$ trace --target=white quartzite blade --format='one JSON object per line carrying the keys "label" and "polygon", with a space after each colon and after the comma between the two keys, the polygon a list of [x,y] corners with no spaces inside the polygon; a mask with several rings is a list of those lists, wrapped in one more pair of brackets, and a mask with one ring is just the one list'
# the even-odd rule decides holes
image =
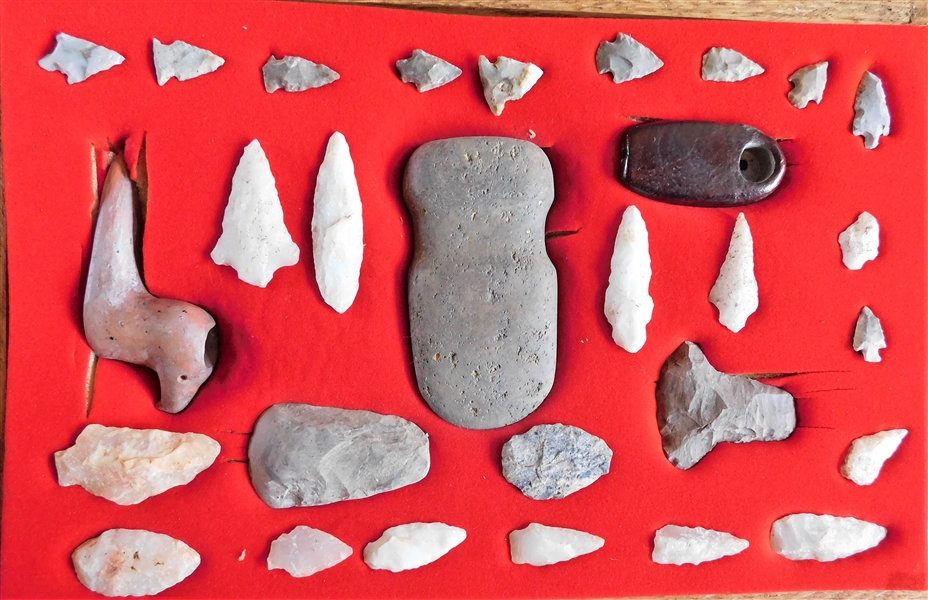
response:
{"label": "white quartzite blade", "polygon": [[774,551],[791,560],[812,560],[827,562],[854,555],[877,546],[885,538],[887,531],[884,527],[854,518],[802,513],[786,516],[774,522],[771,532],[770,542]]}
{"label": "white quartzite blade", "polygon": [[220,451],[220,445],[210,437],[194,433],[175,433],[153,429],[143,430],[120,428],[92,424],[85,427],[72,447],[55,453],[55,461],[59,484],[63,486],[79,485],[91,493],[122,505],[133,505],[176,486],[185,485],[214,462]]}
{"label": "white quartzite blade", "polygon": [[395,572],[418,568],[436,561],[465,540],[466,530],[441,523],[411,523],[386,529],[378,540],[370,543],[365,547],[363,554],[365,563],[373,569]]}
{"label": "white quartzite blade", "polygon": [[646,326],[651,320],[654,304],[648,290],[652,272],[647,231],[645,223],[636,207],[632,205],[626,209],[617,233],[611,264],[611,271],[605,297],[605,315],[613,329],[613,341],[630,353],[638,352],[643,346],[646,340]]}
{"label": "white quartzite blade", "polygon": [[348,558],[352,553],[351,547],[335,537],[323,531],[305,526],[297,526],[291,532],[283,534],[272,542],[267,561],[269,570],[282,569],[294,577],[306,577],[336,565]]}
{"label": "white quartzite blade", "polygon": [[603,547],[605,539],[579,530],[547,526],[532,522],[527,528],[511,532],[509,536],[512,563],[543,566],[565,561],[593,552]]}
{"label": "white quartzite blade", "polygon": [[710,292],[709,299],[719,310],[719,323],[736,333],[744,327],[748,317],[756,311],[759,305],[758,294],[758,287],[754,272],[753,237],[743,213],[739,213],[731,239],[728,252],[716,281]]}
{"label": "white quartzite blade", "polygon": [[318,173],[315,189],[313,215],[311,224],[316,281],[324,301],[338,312],[343,313],[351,306],[359,290],[359,280],[363,254],[363,228],[361,200],[352,160],[347,142],[341,133],[336,132],[329,138],[324,159]]}
{"label": "white quartzite blade", "polygon": [[699,527],[694,528],[672,525],[668,525],[658,530],[655,535],[652,559],[655,563],[680,565],[685,564],[698,564],[737,554],[745,550],[749,545],[748,541],[737,537],[729,533],[706,529]]}
{"label": "white quartzite blade", "polygon": [[892,457],[908,433],[907,429],[893,429],[857,438],[852,443],[841,469],[842,475],[860,486],[873,484],[878,477],[885,462]]}

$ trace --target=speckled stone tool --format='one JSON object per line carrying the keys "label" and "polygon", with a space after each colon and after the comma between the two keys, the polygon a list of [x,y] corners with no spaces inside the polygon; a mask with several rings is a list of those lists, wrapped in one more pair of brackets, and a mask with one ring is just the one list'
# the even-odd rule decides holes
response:
{"label": "speckled stone tool", "polygon": [[646,197],[674,204],[707,207],[739,206],[760,201],[772,194],[780,184],[785,172],[786,160],[775,139],[748,125],[690,121],[658,121],[633,126],[623,134],[620,144],[619,180],[629,189]]}
{"label": "speckled stone tool", "polygon": [[547,255],[544,234],[545,221],[554,197],[553,172],[544,151],[530,142],[500,137],[468,137],[435,141],[419,147],[411,157],[405,171],[404,195],[414,223],[414,252],[409,271],[408,290],[412,354],[420,393],[433,410],[449,423],[472,429],[487,429],[505,426],[523,419],[540,405],[552,388],[555,373],[557,318],[557,274]]}

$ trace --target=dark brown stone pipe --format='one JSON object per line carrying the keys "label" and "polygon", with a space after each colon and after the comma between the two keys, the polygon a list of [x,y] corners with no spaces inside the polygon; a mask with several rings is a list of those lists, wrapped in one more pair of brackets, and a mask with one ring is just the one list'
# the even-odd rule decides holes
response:
{"label": "dark brown stone pipe", "polygon": [[83,307],[84,332],[89,345],[98,356],[146,366],[158,373],[162,395],[156,407],[168,413],[177,413],[185,408],[212,372],[218,353],[218,332],[214,318],[200,307],[183,301],[155,297],[145,288],[136,263],[134,235],[135,221],[132,184],[122,157],[116,157],[109,167],[103,189],[95,231]]}

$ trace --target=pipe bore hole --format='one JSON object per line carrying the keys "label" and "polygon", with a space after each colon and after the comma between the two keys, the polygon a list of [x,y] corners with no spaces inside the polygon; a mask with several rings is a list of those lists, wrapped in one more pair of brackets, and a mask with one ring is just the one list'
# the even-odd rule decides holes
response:
{"label": "pipe bore hole", "polygon": [[758,183],[762,183],[771,177],[774,173],[776,169],[776,160],[772,152],[768,149],[764,147],[750,147],[744,149],[739,160],[739,170],[743,178],[749,182]]}

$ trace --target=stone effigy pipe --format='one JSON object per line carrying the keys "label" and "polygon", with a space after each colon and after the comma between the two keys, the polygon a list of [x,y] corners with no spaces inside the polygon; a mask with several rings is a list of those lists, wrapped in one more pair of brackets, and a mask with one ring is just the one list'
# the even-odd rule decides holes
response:
{"label": "stone effigy pipe", "polygon": [[147,289],[141,278],[136,261],[134,234],[135,222],[132,184],[122,157],[116,157],[109,167],[103,189],[94,236],[83,307],[84,332],[89,345],[98,356],[145,366],[157,371],[162,395],[156,407],[168,413],[177,413],[186,407],[213,370],[218,354],[218,332],[214,318],[200,307],[183,301],[155,297]]}

